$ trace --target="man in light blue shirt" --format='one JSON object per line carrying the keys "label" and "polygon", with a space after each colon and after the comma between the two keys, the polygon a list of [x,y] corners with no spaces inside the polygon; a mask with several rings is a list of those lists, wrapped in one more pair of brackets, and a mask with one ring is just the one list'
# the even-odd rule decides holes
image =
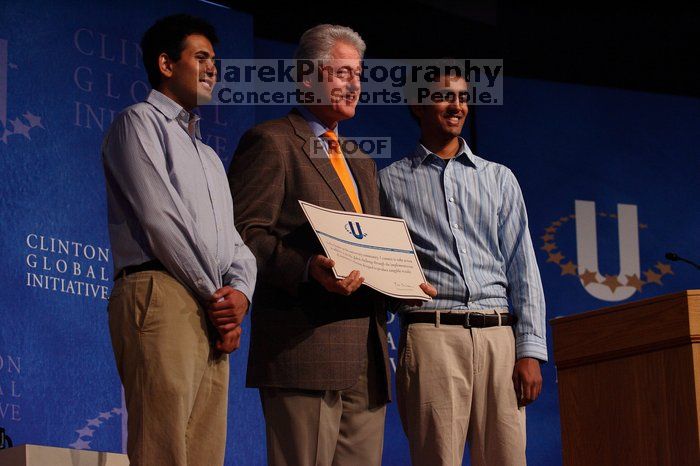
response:
{"label": "man in light blue shirt", "polygon": [[[397,376],[397,398],[404,429],[408,437],[413,463],[419,465],[461,465],[465,442],[470,442],[472,465],[525,465],[525,420],[523,407],[537,398],[541,389],[540,361],[547,361],[544,295],[527,223],[526,209],[518,183],[510,169],[474,155],[460,135],[467,113],[467,82],[461,77],[444,73],[437,82],[430,85],[430,98],[422,104],[410,106],[421,127],[421,140],[413,154],[379,171],[382,214],[406,219],[427,279],[438,289],[438,295],[426,308],[401,307],[402,331]],[[508,299],[512,302],[512,312],[508,312]]]}
{"label": "man in light blue shirt", "polygon": [[223,164],[213,149],[201,141],[198,116],[191,111],[199,104],[210,99],[216,76],[213,45],[217,41],[213,26],[200,19],[183,14],[162,18],[146,32],[141,43],[145,68],[153,89],[146,100],[124,110],[113,122],[103,143],[103,160],[106,180],[110,238],[115,264],[115,284],[109,301],[109,326],[116,362],[124,388],[128,417],[127,451],[131,465],[223,465],[226,433],[229,363],[227,354],[240,347],[241,324],[251,301],[256,282],[256,261],[234,227],[233,204]]}

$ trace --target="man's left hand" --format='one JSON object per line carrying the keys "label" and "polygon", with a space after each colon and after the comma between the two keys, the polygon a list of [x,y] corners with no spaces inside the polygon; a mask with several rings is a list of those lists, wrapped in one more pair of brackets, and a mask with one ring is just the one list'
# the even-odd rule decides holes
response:
{"label": "man's left hand", "polygon": [[240,343],[242,332],[242,327],[238,326],[232,330],[220,336],[215,345],[215,349],[223,353],[229,354],[236,350],[240,347]]}
{"label": "man's left hand", "polygon": [[512,378],[519,406],[526,406],[537,399],[542,389],[542,379],[539,360],[532,358],[522,358],[516,361]]}
{"label": "man's left hand", "polygon": [[221,335],[224,335],[241,324],[247,312],[249,306],[249,302],[246,296],[241,292],[229,286],[225,286],[216,291],[210,300],[207,310],[210,319]]}
{"label": "man's left hand", "polygon": [[[426,282],[421,284],[420,287],[424,293],[434,299],[437,295],[437,290],[431,284]],[[403,304],[413,307],[419,307],[423,305],[424,301],[417,299],[403,299]]]}

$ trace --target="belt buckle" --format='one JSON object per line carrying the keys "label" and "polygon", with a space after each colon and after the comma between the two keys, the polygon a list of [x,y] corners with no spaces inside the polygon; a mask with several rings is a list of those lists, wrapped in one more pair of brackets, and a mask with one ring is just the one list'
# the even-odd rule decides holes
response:
{"label": "belt buckle", "polygon": [[467,312],[466,315],[464,324],[464,328],[468,328],[472,327],[471,320],[471,316],[480,316],[482,321],[482,325],[480,326],[484,327],[486,322],[485,320],[487,316],[483,313],[479,312]]}

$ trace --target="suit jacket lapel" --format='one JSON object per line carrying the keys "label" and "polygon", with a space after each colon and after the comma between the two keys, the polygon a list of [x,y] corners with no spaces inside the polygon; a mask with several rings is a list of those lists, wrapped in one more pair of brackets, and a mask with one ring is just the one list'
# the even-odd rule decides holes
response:
{"label": "suit jacket lapel", "polygon": [[301,139],[302,149],[311,162],[321,175],[342,206],[345,211],[354,211],[354,207],[346,191],[329,160],[327,156],[312,156],[311,151],[311,141],[315,136],[311,131],[306,121],[296,110],[292,110],[287,116],[291,123],[297,136]]}

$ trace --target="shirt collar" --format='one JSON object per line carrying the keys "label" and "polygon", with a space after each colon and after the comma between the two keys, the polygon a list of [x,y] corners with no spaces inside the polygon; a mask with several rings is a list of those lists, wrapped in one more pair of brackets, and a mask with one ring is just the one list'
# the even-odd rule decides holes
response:
{"label": "shirt collar", "polygon": [[[465,164],[470,165],[478,169],[479,167],[479,163],[478,158],[474,155],[464,139],[460,137],[459,140],[460,146],[457,154],[453,159]],[[440,157],[428,150],[422,143],[418,143],[411,157],[412,163],[412,168],[416,168],[418,165],[422,164],[427,160],[431,158],[440,158]]]}
{"label": "shirt collar", "polygon": [[[328,131],[332,130],[326,126],[311,112],[307,108],[303,106],[298,106],[297,108],[299,112],[306,121],[315,136],[320,138],[322,135]],[[333,129],[337,137],[338,131],[338,125]]]}
{"label": "shirt collar", "polygon": [[194,113],[189,113],[180,105],[176,102],[159,91],[154,89],[152,89],[148,95],[146,101],[152,105],[168,119],[177,119],[187,132],[191,117],[194,120],[195,128],[197,138],[201,140],[200,125],[201,117]]}

